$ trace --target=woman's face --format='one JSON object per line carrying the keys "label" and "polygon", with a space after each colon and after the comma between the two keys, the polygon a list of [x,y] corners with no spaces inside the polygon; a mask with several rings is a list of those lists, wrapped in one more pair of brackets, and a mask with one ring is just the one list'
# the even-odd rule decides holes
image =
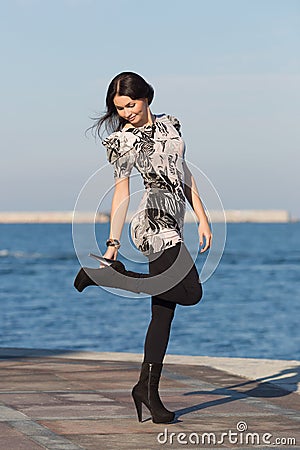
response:
{"label": "woman's face", "polygon": [[139,127],[144,125],[149,121],[148,112],[148,103],[147,99],[140,99],[134,100],[127,96],[122,96],[116,95],[113,100],[117,111],[119,116],[123,118],[134,126]]}

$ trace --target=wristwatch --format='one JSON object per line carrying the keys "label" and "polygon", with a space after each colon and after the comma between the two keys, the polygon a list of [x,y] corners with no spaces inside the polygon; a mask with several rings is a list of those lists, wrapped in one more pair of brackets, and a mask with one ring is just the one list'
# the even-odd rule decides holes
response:
{"label": "wristwatch", "polygon": [[112,246],[118,249],[119,249],[121,245],[119,240],[115,239],[109,239],[106,241],[106,245],[107,247]]}

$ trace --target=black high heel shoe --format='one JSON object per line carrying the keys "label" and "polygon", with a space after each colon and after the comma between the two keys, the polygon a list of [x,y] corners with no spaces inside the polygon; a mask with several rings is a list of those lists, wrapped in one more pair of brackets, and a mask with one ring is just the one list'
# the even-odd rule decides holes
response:
{"label": "black high heel shoe", "polygon": [[74,287],[81,293],[86,287],[94,285],[103,286],[115,287],[115,278],[116,272],[121,273],[119,274],[125,273],[126,269],[122,262],[115,260],[113,260],[96,255],[90,253],[90,256],[96,259],[100,262],[106,267],[96,269],[83,267],[79,271],[74,281]]}
{"label": "black high heel shoe", "polygon": [[139,422],[142,422],[142,403],[147,407],[151,414],[153,423],[170,423],[174,421],[175,417],[175,413],[166,409],[161,400],[159,395],[158,388],[163,365],[160,363],[151,363],[143,362],[139,381],[132,390],[132,395],[136,409]]}

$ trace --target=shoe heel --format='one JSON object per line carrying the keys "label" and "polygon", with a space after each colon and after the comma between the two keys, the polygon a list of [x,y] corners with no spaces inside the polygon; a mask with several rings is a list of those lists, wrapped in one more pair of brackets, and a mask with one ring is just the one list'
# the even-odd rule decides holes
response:
{"label": "shoe heel", "polygon": [[142,402],[139,398],[135,397],[137,396],[133,394],[132,395],[136,409],[137,414],[139,423],[140,422],[142,422]]}
{"label": "shoe heel", "polygon": [[111,266],[114,261],[115,260],[110,260],[101,256],[93,254],[94,253],[89,253],[89,255],[88,256],[100,262],[104,265],[107,266]]}

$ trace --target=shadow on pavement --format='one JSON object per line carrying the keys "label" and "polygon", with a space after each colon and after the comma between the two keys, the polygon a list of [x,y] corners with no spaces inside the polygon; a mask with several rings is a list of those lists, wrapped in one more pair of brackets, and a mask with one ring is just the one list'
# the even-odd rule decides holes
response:
{"label": "shadow on pavement", "polygon": [[[176,411],[176,418],[194,411],[202,410],[209,407],[225,404],[241,399],[249,397],[262,398],[273,398],[287,396],[297,391],[298,384],[300,381],[300,366],[289,369],[285,369],[276,374],[266,377],[233,385],[212,390],[206,390],[189,392],[184,394],[185,396],[192,395],[202,395],[206,394],[219,396],[223,394],[224,398],[214,400],[198,404],[187,408],[181,409]],[[288,389],[285,389],[279,385],[283,378],[286,385],[288,385]],[[249,386],[249,389],[243,389]]]}

